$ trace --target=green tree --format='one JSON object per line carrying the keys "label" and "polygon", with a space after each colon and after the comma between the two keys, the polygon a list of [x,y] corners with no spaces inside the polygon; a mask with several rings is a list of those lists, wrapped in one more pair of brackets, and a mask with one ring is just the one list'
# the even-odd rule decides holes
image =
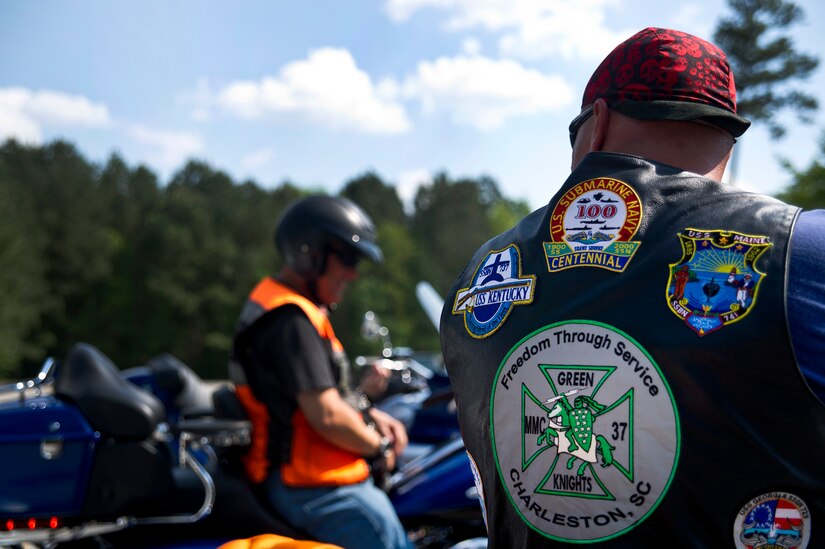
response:
{"label": "green tree", "polygon": [[209,378],[226,376],[226,363],[238,314],[248,293],[260,278],[277,270],[274,250],[273,231],[281,211],[287,204],[303,193],[288,183],[272,191],[263,191],[249,181],[239,186],[226,174],[202,162],[192,161],[180,170],[165,189],[162,207],[151,213],[147,221],[147,231],[154,242],[155,264],[147,280],[147,288],[155,307],[152,330],[155,335],[153,349],[170,351]]}
{"label": "green tree", "polygon": [[8,378],[15,379],[25,375],[20,367],[22,363],[40,360],[43,354],[31,340],[32,333],[36,331],[41,323],[44,306],[49,301],[45,279],[45,267],[42,261],[43,241],[37,230],[37,223],[32,203],[19,181],[14,181],[4,172],[3,153],[0,157],[0,297],[0,352],[0,379]]}
{"label": "green tree", "polygon": [[42,321],[36,333],[31,334],[32,341],[39,345],[44,353],[60,355],[72,344],[78,341],[91,339],[96,333],[100,318],[94,309],[94,297],[111,273],[113,252],[116,246],[117,236],[106,223],[110,208],[97,187],[97,170],[81,156],[71,144],[63,141],[56,141],[43,147],[25,147],[11,141],[2,146],[3,163],[10,178],[21,182],[37,216],[38,223],[34,229],[43,243],[42,260],[48,298],[43,300]]}
{"label": "green tree", "polygon": [[419,280],[428,280],[441,295],[445,295],[458,275],[477,248],[488,239],[511,226],[527,210],[526,206],[508,201],[502,196],[494,180],[490,178],[452,180],[443,172],[434,178],[432,185],[420,188],[415,199],[415,212],[413,216],[412,231],[421,253],[415,269]]}
{"label": "green tree", "polygon": [[348,291],[346,298],[331,318],[336,331],[350,355],[365,354],[378,354],[381,345],[363,339],[360,334],[360,325],[366,311],[374,311],[388,328],[394,345],[411,347],[422,350],[438,350],[437,333],[429,323],[415,296],[415,286],[418,281],[416,266],[421,256],[420,251],[407,228],[397,223],[385,223],[378,228],[378,241],[386,257],[382,264],[376,265],[366,262],[359,266],[360,275]]}
{"label": "green tree", "polygon": [[157,311],[147,288],[147,281],[158,264],[156,257],[157,241],[147,222],[162,208],[163,196],[156,175],[143,165],[131,170],[119,156],[113,154],[100,174],[99,191],[110,205],[109,224],[116,238],[112,261],[112,273],[90,299],[94,299],[94,306],[88,308],[107,322],[99,322],[94,343],[111,356],[116,363],[124,367],[142,363],[156,348],[153,343],[158,338],[152,324]]}
{"label": "green tree", "polygon": [[825,208],[825,133],[820,140],[819,158],[814,159],[806,169],[798,170],[791,165],[789,161],[783,161],[783,165],[791,174],[793,179],[791,185],[777,196],[782,200],[806,209]]}
{"label": "green tree", "polygon": [[386,223],[393,223],[405,225],[407,221],[403,206],[395,188],[387,184],[376,174],[372,172],[368,172],[360,176],[350,180],[346,183],[340,194],[344,197],[350,199],[364,209],[377,225],[382,225]]}
{"label": "green tree", "polygon": [[796,24],[804,20],[803,11],[793,3],[785,0],[727,0],[733,15],[719,21],[713,40],[727,53],[735,76],[738,96],[737,107],[739,114],[757,123],[764,123],[774,139],[784,136],[786,129],[777,119],[778,112],[786,108],[796,112],[801,121],[810,123],[810,115],[819,107],[816,98],[792,86],[792,82],[807,79],[818,66],[818,58],[796,51],[789,30]]}
{"label": "green tree", "polygon": [[490,204],[489,213],[490,224],[493,235],[499,234],[511,228],[530,213],[530,208],[525,201],[513,201],[507,199],[503,198]]}
{"label": "green tree", "polygon": [[235,211],[238,206],[237,189],[227,175],[201,162],[190,162],[175,175],[165,190],[163,207],[148,218],[148,231],[157,239],[156,254],[157,263],[147,279],[147,287],[159,313],[153,322],[157,335],[154,345],[183,359],[200,371],[213,373],[224,370],[231,340],[233,323],[243,300],[233,292],[240,252],[234,241],[232,228],[236,218]]}
{"label": "green tree", "polygon": [[381,345],[362,339],[359,329],[365,311],[374,311],[389,329],[394,344],[426,350],[438,349],[437,333],[426,323],[426,319],[415,297],[417,265],[423,257],[423,250],[413,238],[410,232],[410,220],[406,215],[395,187],[385,182],[375,173],[369,172],[347,182],[340,195],[352,200],[366,210],[378,227],[378,241],[385,255],[385,262],[380,265],[365,264],[361,269],[362,275],[354,284],[346,299],[333,318],[338,332],[351,354],[377,354]]}
{"label": "green tree", "polygon": [[[100,348],[122,368],[138,365],[159,352],[171,352],[205,377],[226,377],[226,361],[237,316],[251,288],[264,276],[278,272],[282,261],[275,250],[273,233],[284,206],[309,192],[287,181],[275,189],[263,189],[251,181],[236,183],[226,174],[200,161],[190,161],[164,186],[146,166],[129,167],[119,155],[112,155],[102,167],[89,163],[68,143],[59,141],[40,147],[29,147],[10,141],[0,147],[0,316],[0,376],[17,376],[23,366],[31,370],[46,354],[61,358],[73,343],[84,340]],[[478,245],[511,226],[528,211],[524,204],[505,199],[491,178],[452,180],[444,173],[418,192],[415,214],[407,217],[394,187],[372,172],[348,180],[341,193],[363,206],[374,219],[386,260],[382,265],[362,264],[362,277],[354,282],[346,301],[332,315],[336,331],[351,354],[374,354],[379,348],[361,338],[359,330],[364,311],[374,310],[390,329],[395,344],[423,350],[438,350],[438,337],[414,296],[418,280],[430,281],[443,295]]]}

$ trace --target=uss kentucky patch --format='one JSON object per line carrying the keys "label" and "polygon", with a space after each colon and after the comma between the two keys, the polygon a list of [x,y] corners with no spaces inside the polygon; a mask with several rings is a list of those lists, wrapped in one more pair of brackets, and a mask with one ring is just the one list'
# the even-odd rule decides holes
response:
{"label": "uss kentucky patch", "polygon": [[768,237],[721,230],[700,230],[688,228],[678,234],[682,248],[682,257],[677,263],[669,264],[670,272],[667,289],[667,306],[701,337],[745,317],[755,304],[759,286],[765,275],[756,269],[755,263],[771,245]]}
{"label": "uss kentucky patch", "polygon": [[515,243],[501,250],[490,251],[480,263],[472,280],[470,287],[458,290],[451,313],[464,315],[465,326],[469,334],[475,338],[486,338],[495,332],[504,322],[514,306],[532,303],[534,294],[535,275],[522,276],[520,252]]}
{"label": "uss kentucky patch", "polygon": [[649,518],[666,495],[674,477],[680,453],[680,424],[676,403],[664,375],[648,352],[628,335],[611,326],[591,321],[572,320],[545,326],[522,339],[506,354],[493,381],[490,415],[492,445],[499,478],[514,509],[531,529],[550,539],[575,543],[597,542],[620,536]]}
{"label": "uss kentucky patch", "polygon": [[562,196],[553,209],[550,220],[550,242],[545,242],[544,247],[549,272],[579,267],[596,267],[618,272],[624,271],[641,242],[631,240],[639,228],[642,217],[642,204],[636,191],[629,185],[619,180],[608,178],[595,178],[578,183]]}

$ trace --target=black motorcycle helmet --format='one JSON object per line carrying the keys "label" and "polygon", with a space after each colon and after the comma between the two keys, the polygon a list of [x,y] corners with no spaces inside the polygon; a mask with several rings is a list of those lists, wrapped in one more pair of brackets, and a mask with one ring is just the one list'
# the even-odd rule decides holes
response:
{"label": "black motorcycle helmet", "polygon": [[316,279],[323,274],[326,266],[326,259],[333,242],[351,248],[360,255],[376,263],[383,262],[383,254],[376,242],[376,229],[370,217],[358,206],[347,198],[315,195],[300,199],[290,204],[281,215],[275,233],[275,243],[285,262],[299,274],[310,280]]}

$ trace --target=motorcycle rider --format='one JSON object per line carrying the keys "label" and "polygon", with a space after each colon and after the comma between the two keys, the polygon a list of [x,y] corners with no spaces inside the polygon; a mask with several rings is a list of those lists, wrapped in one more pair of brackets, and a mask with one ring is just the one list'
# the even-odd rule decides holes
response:
{"label": "motorcycle rider", "polygon": [[328,318],[328,309],[341,300],[348,284],[358,276],[357,263],[364,258],[377,263],[383,260],[372,221],[360,207],[345,198],[316,195],[296,200],[285,209],[276,227],[275,242],[285,264],[276,277],[265,277],[251,292],[237,323],[229,374],[236,386],[237,394],[253,423],[252,444],[244,466],[252,483],[262,483],[271,502],[291,524],[318,540],[351,548],[406,548],[410,544],[387,495],[373,484],[366,458],[382,461],[389,470],[407,443],[407,433],[399,421],[376,409],[359,410],[359,400],[350,390],[349,362]]}

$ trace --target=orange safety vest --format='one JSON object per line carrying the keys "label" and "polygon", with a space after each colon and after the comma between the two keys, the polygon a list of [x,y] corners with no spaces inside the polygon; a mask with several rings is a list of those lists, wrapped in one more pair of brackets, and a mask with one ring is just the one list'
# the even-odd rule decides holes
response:
{"label": "orange safety vest", "polygon": [[274,534],[262,534],[250,538],[231,540],[218,547],[218,549],[324,549],[343,549],[339,546],[315,541],[307,541],[297,540],[283,536]]}
{"label": "orange safety vest", "polygon": [[[365,460],[359,455],[336,446],[321,437],[311,426],[300,409],[296,408],[291,420],[292,432],[289,462],[280,465],[280,474],[285,485],[298,487],[335,486],[351,484],[366,480],[369,475],[369,468]],[[343,347],[335,335],[329,319],[313,302],[271,278],[265,278],[252,291],[242,312],[236,337],[266,313],[284,305],[296,305],[301,308],[322,338],[330,342],[333,352],[343,353]],[[234,358],[230,363],[230,376],[236,385],[236,393],[252,423],[252,437],[251,446],[244,462],[247,475],[252,482],[259,483],[266,479],[271,465],[268,452],[270,417],[266,406],[256,398],[248,384],[241,365]]]}

